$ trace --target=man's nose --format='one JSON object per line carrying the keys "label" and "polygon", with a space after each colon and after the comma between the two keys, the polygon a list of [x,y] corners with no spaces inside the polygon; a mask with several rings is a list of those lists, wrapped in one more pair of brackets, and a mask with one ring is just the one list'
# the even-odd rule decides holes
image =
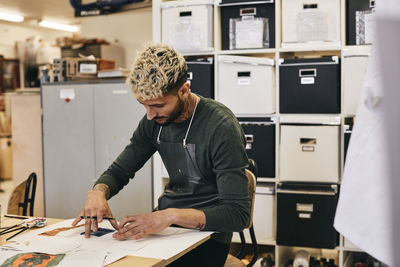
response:
{"label": "man's nose", "polygon": [[146,112],[148,121],[149,120],[151,120],[155,118],[157,114],[151,107],[146,107]]}

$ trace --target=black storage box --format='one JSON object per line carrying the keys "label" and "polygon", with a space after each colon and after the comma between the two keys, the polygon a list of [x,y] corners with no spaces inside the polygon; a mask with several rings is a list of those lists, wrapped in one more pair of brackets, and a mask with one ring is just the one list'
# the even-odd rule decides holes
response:
{"label": "black storage box", "polygon": [[[268,27],[265,29],[267,33],[268,37],[268,45],[259,48],[275,48],[275,5],[274,1],[269,0],[265,1],[254,1],[232,0],[224,0],[219,4],[221,12],[221,18],[222,50],[230,50],[230,35],[233,32],[229,29],[233,26],[230,22],[231,19],[242,19],[243,16],[247,16],[247,18],[264,18],[268,19]],[[241,49],[239,48],[231,48],[234,49]]]}
{"label": "black storage box", "polygon": [[280,86],[279,84],[280,91],[279,95],[280,101],[280,113],[340,113],[341,107],[340,80],[340,66],[338,56],[331,57],[292,59],[281,59],[279,69],[280,73],[279,78]]}
{"label": "black storage box", "polygon": [[207,58],[191,59],[187,59],[188,71],[188,82],[190,83],[190,87],[191,91],[202,96],[209,98],[214,98],[214,65],[212,56]]}
{"label": "black storage box", "polygon": [[275,123],[269,118],[238,118],[241,125],[245,134],[246,140],[246,150],[248,157],[252,159],[257,163],[258,171],[258,177],[269,178],[275,178]]}
{"label": "black storage box", "polygon": [[338,244],[338,234],[333,226],[334,219],[338,198],[338,185],[334,184],[277,183],[277,233],[276,241],[278,245],[323,248],[335,248]]}
{"label": "black storage box", "polygon": [[355,45],[357,44],[356,37],[356,12],[363,11],[372,11],[372,10],[375,6],[375,0],[347,0],[346,3],[346,44],[349,45]]}
{"label": "black storage box", "polygon": [[354,118],[352,117],[347,117],[349,118],[345,118],[344,133],[344,165],[346,161],[347,152],[351,136],[354,123]]}
{"label": "black storage box", "polygon": [[352,129],[346,129],[344,133],[344,161],[345,163],[346,159],[348,147],[349,144],[352,131]]}

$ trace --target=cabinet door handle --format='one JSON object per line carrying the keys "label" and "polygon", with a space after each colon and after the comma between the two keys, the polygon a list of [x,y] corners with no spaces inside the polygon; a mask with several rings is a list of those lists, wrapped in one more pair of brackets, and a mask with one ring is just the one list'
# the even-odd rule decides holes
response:
{"label": "cabinet door handle", "polygon": [[238,78],[243,77],[251,77],[251,72],[249,71],[244,71],[240,72],[237,72],[237,76]]}
{"label": "cabinet door handle", "polygon": [[300,138],[300,144],[305,145],[316,145],[317,143],[317,139],[315,138]]}
{"label": "cabinet door handle", "polygon": [[296,203],[296,211],[303,212],[313,212],[313,204],[311,203]]}
{"label": "cabinet door handle", "polygon": [[240,11],[240,16],[251,16],[249,15],[255,16],[256,14],[256,8],[241,8]]}
{"label": "cabinet door handle", "polygon": [[179,16],[182,17],[191,17],[192,15],[192,11],[181,11],[183,12],[179,12]]}
{"label": "cabinet door handle", "polygon": [[375,8],[375,0],[370,0],[369,3],[370,8]]}
{"label": "cabinet door handle", "polygon": [[311,68],[313,69],[299,69],[299,77],[316,77],[317,75],[317,69],[315,68]]}
{"label": "cabinet door handle", "polygon": [[245,138],[247,143],[253,143],[254,141],[254,135],[250,134],[245,134]]}
{"label": "cabinet door handle", "polygon": [[303,9],[317,9],[318,8],[318,4],[316,3],[312,4],[303,4]]}

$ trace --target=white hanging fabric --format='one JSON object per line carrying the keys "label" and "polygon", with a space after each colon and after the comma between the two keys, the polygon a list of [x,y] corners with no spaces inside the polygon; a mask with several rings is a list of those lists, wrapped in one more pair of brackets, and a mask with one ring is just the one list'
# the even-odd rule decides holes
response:
{"label": "white hanging fabric", "polygon": [[[384,49],[386,40],[383,35],[378,35],[372,46],[371,56],[364,84],[363,100],[359,107],[348,150],[339,200],[334,223],[335,228],[358,247],[377,259],[391,266],[400,266],[393,239],[397,226],[393,223],[397,215],[392,190],[395,185],[390,175],[390,152],[394,143],[399,143],[399,140],[387,140],[386,126],[390,123],[386,115],[386,107],[388,100],[385,95],[387,81],[384,73],[387,68],[391,68],[386,63],[380,64],[379,51]],[[377,18],[385,18],[385,10],[400,10],[400,5],[394,0],[388,1],[377,1]],[[399,120],[399,107],[397,102],[397,110],[396,119]],[[390,51],[398,54],[398,51]],[[397,69],[397,66],[391,66]]]}

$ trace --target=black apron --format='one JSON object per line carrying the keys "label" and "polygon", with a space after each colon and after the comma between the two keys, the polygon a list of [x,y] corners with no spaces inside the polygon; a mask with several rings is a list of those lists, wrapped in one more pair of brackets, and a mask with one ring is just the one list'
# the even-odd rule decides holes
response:
{"label": "black apron", "polygon": [[169,183],[165,186],[164,193],[158,198],[158,209],[175,208],[202,208],[211,207],[217,205],[219,201],[217,185],[215,180],[212,181],[203,177],[200,172],[196,162],[195,151],[195,144],[187,144],[186,140],[197,108],[198,100],[194,110],[184,139],[182,143],[173,143],[160,141],[160,135],[162,130],[162,126],[160,129],[157,140],[159,147],[158,151],[167,170],[169,175]]}

